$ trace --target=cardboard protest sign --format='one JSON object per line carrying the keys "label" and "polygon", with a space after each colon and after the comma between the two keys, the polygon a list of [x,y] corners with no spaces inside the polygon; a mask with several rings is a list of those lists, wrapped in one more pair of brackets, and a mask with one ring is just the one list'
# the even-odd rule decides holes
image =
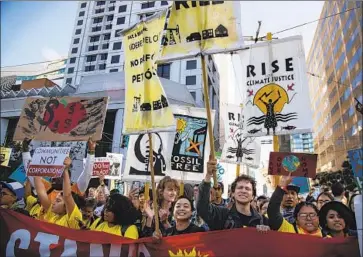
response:
{"label": "cardboard protest sign", "polygon": [[[157,181],[161,179],[166,175],[185,181],[195,182],[199,182],[203,179],[208,155],[210,151],[207,126],[208,126],[207,115],[205,109],[180,106],[173,106],[173,111],[177,126],[177,132],[173,132],[153,133],[153,147],[155,178]],[[124,175],[123,180],[132,181],[145,181],[149,180],[150,173],[149,162],[149,144],[148,135],[142,134],[137,136],[131,135],[129,141]],[[213,110],[212,115],[212,120],[214,121],[215,112]]]}
{"label": "cardboard protest sign", "polygon": [[190,58],[194,57],[201,53],[206,55],[215,53],[230,52],[236,49],[241,49],[244,45],[244,43],[241,26],[241,7],[240,2],[236,1],[173,1],[171,11],[162,44],[163,46],[160,59],[163,62],[169,61],[177,59]]}
{"label": "cardboard protest sign", "polygon": [[22,184],[24,184],[26,180],[27,176],[26,177],[26,172],[23,164],[22,164],[20,165],[19,165],[17,169],[9,176],[9,178],[14,180]]}
{"label": "cardboard protest sign", "polygon": [[312,128],[312,113],[310,104],[309,91],[307,80],[305,57],[302,36],[295,36],[251,45],[249,50],[243,51],[240,54],[242,65],[242,69],[244,73],[241,77],[242,83],[246,89],[246,99],[244,102],[244,136],[250,136],[285,135],[283,134],[306,133],[311,132]]}
{"label": "cardboard protest sign", "polygon": [[361,149],[355,149],[348,151],[348,154],[350,162],[351,163],[353,172],[355,177],[363,178],[363,148],[359,148]]}
{"label": "cardboard protest sign", "polygon": [[96,177],[109,175],[110,171],[110,162],[109,158],[105,157],[96,157],[93,164],[93,169],[92,176],[98,176]]}
{"label": "cardboard protest sign", "polygon": [[0,147],[0,166],[8,166],[9,164],[10,159],[12,150],[11,148]]}
{"label": "cardboard protest sign", "polygon": [[148,19],[137,24],[135,26],[124,32],[123,44],[125,45],[125,83],[126,87],[125,98],[125,104],[123,128],[123,134],[137,134],[150,132],[171,131],[175,130],[174,118],[164,90],[157,74],[157,66],[155,62],[156,57],[160,49],[161,34],[165,25],[166,11],[154,15]]}
{"label": "cardboard protest sign", "polygon": [[60,177],[64,171],[64,167],[63,163],[65,159],[70,153],[70,147],[38,147],[34,152],[31,162],[28,167],[27,176],[55,177]]}
{"label": "cardboard protest sign", "polygon": [[122,172],[122,168],[123,154],[113,153],[106,153],[106,155],[110,162],[110,171],[108,175],[104,177],[107,179],[121,179]]}
{"label": "cardboard protest sign", "polygon": [[53,141],[87,141],[91,135],[95,141],[100,140],[102,136],[103,127],[106,116],[107,105],[108,101],[108,97],[96,98],[64,97],[56,98],[46,98],[32,97],[26,99],[14,136],[14,140],[22,140],[25,138],[33,138],[34,140]]}
{"label": "cardboard protest sign", "polygon": [[288,176],[290,172],[295,177],[306,177],[315,178],[316,174],[317,158],[317,154],[298,153],[280,152],[270,152],[269,164],[268,173],[269,175],[273,175]]}

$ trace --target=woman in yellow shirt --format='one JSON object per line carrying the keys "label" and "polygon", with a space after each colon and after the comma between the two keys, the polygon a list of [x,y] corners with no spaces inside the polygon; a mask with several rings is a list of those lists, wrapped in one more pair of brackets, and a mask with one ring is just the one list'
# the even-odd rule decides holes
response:
{"label": "woman in yellow shirt", "polygon": [[72,194],[70,177],[69,172],[69,168],[71,164],[71,160],[68,156],[64,161],[65,168],[63,174],[63,191],[59,193],[52,203],[49,198],[41,177],[34,177],[35,187],[44,215],[43,220],[51,223],[66,227],[75,229],[79,229],[79,220],[82,220],[82,215],[75,202]]}
{"label": "woman in yellow shirt", "polygon": [[99,231],[124,237],[132,239],[139,239],[139,233],[137,228],[134,224],[137,218],[137,210],[133,205],[130,199],[120,194],[114,194],[109,197],[107,201],[103,212],[102,213],[101,217],[94,221],[90,228],[90,229],[95,231]]}

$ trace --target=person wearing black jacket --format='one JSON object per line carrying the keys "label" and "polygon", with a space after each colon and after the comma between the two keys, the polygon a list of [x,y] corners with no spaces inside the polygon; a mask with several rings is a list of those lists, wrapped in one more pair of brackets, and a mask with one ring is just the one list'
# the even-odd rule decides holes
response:
{"label": "person wearing black jacket", "polygon": [[265,217],[260,215],[256,210],[252,208],[251,203],[256,195],[256,181],[251,177],[246,175],[242,175],[235,179],[231,187],[232,197],[234,199],[234,203],[230,209],[226,207],[216,206],[210,203],[211,180],[213,172],[217,167],[217,160],[212,160],[207,163],[207,173],[203,182],[199,186],[199,195],[197,203],[197,211],[200,216],[208,225],[211,230],[219,230],[246,227],[255,227],[260,228],[268,225],[268,219]]}

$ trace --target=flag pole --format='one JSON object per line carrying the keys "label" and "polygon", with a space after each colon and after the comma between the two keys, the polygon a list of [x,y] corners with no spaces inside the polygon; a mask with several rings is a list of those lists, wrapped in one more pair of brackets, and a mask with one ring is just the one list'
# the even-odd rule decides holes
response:
{"label": "flag pole", "polygon": [[236,168],[236,177],[239,177],[240,175],[240,164],[241,166],[240,162],[238,162]]}
{"label": "flag pole", "polygon": [[151,182],[153,198],[153,206],[155,221],[155,231],[156,233],[160,233],[159,222],[158,212],[157,197],[156,187],[155,180],[154,168],[153,161],[153,149],[152,134],[150,133],[148,133],[149,143],[149,160],[151,175]]}
{"label": "flag pole", "polygon": [[[279,140],[278,136],[274,135],[273,136],[273,151],[275,152],[279,152],[279,148],[280,148],[279,144]],[[279,176],[275,175],[274,177],[273,175],[273,187],[277,187],[279,183],[281,176]],[[266,36],[267,41],[272,41],[272,33],[270,32],[268,32]]]}
{"label": "flag pole", "polygon": [[[210,145],[210,157],[209,155],[210,160],[215,160],[215,154],[214,139],[213,128],[211,110],[209,98],[208,85],[208,75],[206,69],[206,64],[205,57],[203,54],[201,55],[202,67],[203,82],[204,96],[204,101],[207,114],[208,128],[209,139]],[[216,170],[214,170],[213,173],[214,187],[217,188],[217,177]]]}

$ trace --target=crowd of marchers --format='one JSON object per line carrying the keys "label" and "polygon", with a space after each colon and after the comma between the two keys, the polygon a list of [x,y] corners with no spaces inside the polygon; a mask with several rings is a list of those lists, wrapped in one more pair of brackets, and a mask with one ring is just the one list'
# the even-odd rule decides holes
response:
{"label": "crowd of marchers", "polygon": [[[127,195],[123,195],[116,189],[109,191],[101,177],[99,187],[95,188],[89,186],[95,154],[96,143],[89,139],[88,144],[88,152],[84,169],[76,183],[71,183],[70,174],[71,159],[67,157],[64,161],[65,168],[62,177],[49,180],[39,177],[28,177],[24,185],[18,182],[1,182],[1,207],[15,211],[42,221],[73,229],[99,231],[124,237],[134,239],[153,236],[158,238],[183,234],[237,228],[254,227],[262,233],[272,230],[283,232],[309,235],[326,238],[356,236],[356,225],[354,211],[354,197],[359,194],[355,192],[347,193],[342,184],[336,183],[329,188],[324,188],[315,200],[312,190],[306,198],[299,196],[300,187],[292,184],[292,176],[282,177],[278,185],[270,198],[264,195],[256,196],[256,181],[248,175],[242,175],[236,178],[231,186],[228,199],[221,198],[225,189],[223,184],[212,185],[212,177],[217,168],[217,160],[210,160],[207,165],[207,170],[204,180],[198,185],[185,184],[181,195],[178,180],[165,176],[157,185],[157,200],[158,220],[155,220],[151,189],[147,192],[142,188],[133,188]],[[24,140],[22,147],[24,168],[32,158],[29,149],[30,140]],[[155,231],[155,222],[159,222],[160,231]]]}

